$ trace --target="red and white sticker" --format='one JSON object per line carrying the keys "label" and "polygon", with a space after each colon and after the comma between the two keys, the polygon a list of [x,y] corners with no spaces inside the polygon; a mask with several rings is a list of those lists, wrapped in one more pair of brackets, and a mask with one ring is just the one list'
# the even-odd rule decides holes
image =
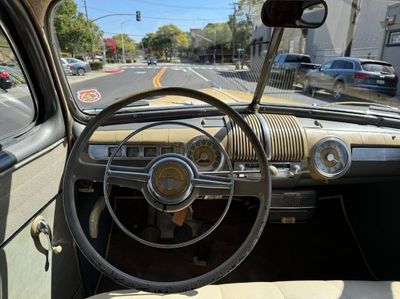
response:
{"label": "red and white sticker", "polygon": [[94,103],[100,100],[101,99],[101,95],[99,91],[96,89],[89,89],[85,90],[81,90],[77,92],[78,99],[82,102],[87,103]]}

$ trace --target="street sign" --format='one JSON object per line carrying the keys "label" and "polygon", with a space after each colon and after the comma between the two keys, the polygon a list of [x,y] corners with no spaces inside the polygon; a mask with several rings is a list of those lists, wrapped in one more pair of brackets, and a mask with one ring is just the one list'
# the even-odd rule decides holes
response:
{"label": "street sign", "polygon": [[242,48],[238,48],[237,51],[239,52],[243,52],[245,50]]}

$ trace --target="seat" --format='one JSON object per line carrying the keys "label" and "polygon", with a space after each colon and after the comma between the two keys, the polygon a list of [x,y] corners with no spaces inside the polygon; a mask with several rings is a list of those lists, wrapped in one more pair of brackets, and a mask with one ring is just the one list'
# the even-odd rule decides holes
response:
{"label": "seat", "polygon": [[108,293],[99,294],[89,298],[92,299],[192,299],[351,299],[355,298],[360,299],[400,299],[400,282],[388,282],[350,281],[288,281],[284,282],[268,282],[240,283],[220,285],[211,285],[195,290],[183,293],[163,295],[161,294],[153,294],[132,290],[115,291]]}

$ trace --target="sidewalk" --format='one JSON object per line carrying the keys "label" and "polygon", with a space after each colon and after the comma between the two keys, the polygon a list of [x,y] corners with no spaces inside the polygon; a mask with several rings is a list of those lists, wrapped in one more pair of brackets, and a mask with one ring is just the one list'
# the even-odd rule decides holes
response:
{"label": "sidewalk", "polygon": [[124,71],[120,68],[126,64],[106,64],[103,70],[92,71],[87,73],[83,76],[79,76],[67,75],[67,79],[70,84],[72,84],[86,81],[118,73]]}

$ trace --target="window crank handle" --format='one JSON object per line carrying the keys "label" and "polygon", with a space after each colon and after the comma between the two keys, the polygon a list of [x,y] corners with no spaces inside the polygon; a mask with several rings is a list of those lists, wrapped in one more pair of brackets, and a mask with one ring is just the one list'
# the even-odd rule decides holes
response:
{"label": "window crank handle", "polygon": [[53,239],[52,232],[51,228],[44,218],[41,216],[37,216],[32,223],[31,231],[33,236],[38,237],[42,233],[46,236],[48,243],[48,249],[49,253],[50,251],[54,253],[54,254],[58,254],[62,252],[62,247],[61,245],[57,245],[57,246],[53,244]]}

